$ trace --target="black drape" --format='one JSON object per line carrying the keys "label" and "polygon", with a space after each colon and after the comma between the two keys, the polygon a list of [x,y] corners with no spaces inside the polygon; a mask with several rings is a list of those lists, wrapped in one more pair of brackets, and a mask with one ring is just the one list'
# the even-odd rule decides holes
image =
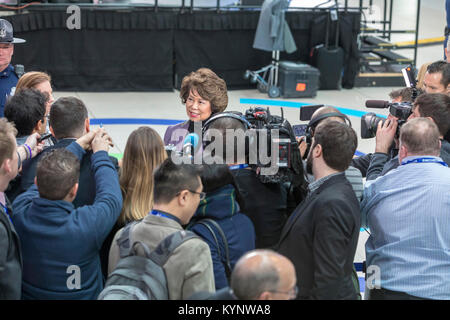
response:
{"label": "black drape", "polygon": [[[252,48],[260,11],[235,10],[218,13],[214,11],[196,11],[192,12],[140,10],[131,8],[126,11],[115,11],[108,9],[83,8],[81,12],[81,30],[69,30],[65,24],[70,15],[63,10],[53,9],[5,17],[13,24],[15,36],[26,39],[28,43],[15,45],[13,63],[24,64],[26,71],[37,70],[47,71],[52,77],[55,89],[75,91],[133,91],[170,90],[174,87],[179,87],[182,77],[201,67],[209,67],[226,80],[229,88],[247,88],[255,85],[242,77],[246,69],[256,70],[270,63],[271,53]],[[310,50],[313,45],[323,42],[326,12],[295,11],[286,13],[286,19],[292,31],[298,50],[291,54],[281,53],[281,59],[308,63]],[[356,42],[359,31],[360,12],[341,12],[340,44],[346,54],[342,87],[351,88],[358,70],[359,53]]]}

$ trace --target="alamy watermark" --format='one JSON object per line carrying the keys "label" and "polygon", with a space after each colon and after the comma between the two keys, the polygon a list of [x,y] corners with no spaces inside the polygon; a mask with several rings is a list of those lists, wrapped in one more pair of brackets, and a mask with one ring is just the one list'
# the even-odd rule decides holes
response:
{"label": "alamy watermark", "polygon": [[[279,153],[280,143],[279,130],[275,129],[268,130],[262,129],[263,130],[250,129],[245,131],[241,129],[227,129],[223,131],[216,129],[208,129],[203,137],[201,123],[195,122],[194,127],[195,143],[187,141],[182,153],[174,152],[171,153],[171,159],[176,164],[225,164],[246,163],[250,165],[257,165],[261,168],[260,175],[276,175],[279,169]],[[186,129],[179,129],[172,132],[171,141],[178,141],[185,138],[186,134]],[[202,152],[197,152],[203,141],[209,142]],[[192,155],[188,147],[195,150]]]}
{"label": "alamy watermark", "polygon": [[375,265],[372,265],[368,266],[366,271],[367,277],[366,284],[367,288],[371,290],[374,289],[381,289],[381,270],[379,266]]}
{"label": "alamy watermark", "polygon": [[67,288],[70,290],[81,289],[81,270],[79,266],[75,265],[71,265],[66,269],[66,273],[70,275],[67,279],[66,284]]}
{"label": "alamy watermark", "polygon": [[81,9],[79,6],[75,5],[71,5],[67,8],[66,13],[71,15],[66,19],[66,27],[70,30],[80,30],[81,28]]}

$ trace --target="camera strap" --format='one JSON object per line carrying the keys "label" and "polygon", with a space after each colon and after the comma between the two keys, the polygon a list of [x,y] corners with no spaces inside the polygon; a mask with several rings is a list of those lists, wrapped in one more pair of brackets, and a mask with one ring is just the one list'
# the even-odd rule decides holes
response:
{"label": "camera strap", "polygon": [[442,165],[446,167],[448,167],[447,163],[446,163],[443,161],[439,161],[438,159],[429,157],[421,157],[423,158],[418,158],[406,161],[407,162],[402,162],[402,165],[406,165],[412,163],[437,163]]}

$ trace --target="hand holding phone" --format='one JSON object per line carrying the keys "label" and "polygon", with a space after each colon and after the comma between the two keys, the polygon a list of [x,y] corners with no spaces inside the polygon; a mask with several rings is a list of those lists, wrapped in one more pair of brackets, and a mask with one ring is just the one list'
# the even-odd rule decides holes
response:
{"label": "hand holding phone", "polygon": [[39,143],[53,136],[52,135],[51,133],[47,133],[42,135],[40,136],[42,137],[38,138],[38,143]]}

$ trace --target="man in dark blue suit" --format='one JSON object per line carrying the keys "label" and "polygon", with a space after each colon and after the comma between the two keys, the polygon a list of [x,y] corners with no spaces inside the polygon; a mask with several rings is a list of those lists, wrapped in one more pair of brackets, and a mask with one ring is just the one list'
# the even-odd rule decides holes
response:
{"label": "man in dark blue suit", "polygon": [[0,19],[0,117],[3,117],[3,111],[6,100],[8,96],[12,96],[14,93],[16,85],[18,81],[18,77],[11,63],[12,56],[14,51],[14,43],[24,43],[25,40],[18,38],[13,38],[13,28],[10,22],[4,19]]}
{"label": "man in dark blue suit", "polygon": [[[37,157],[30,163],[22,169],[22,189],[25,191],[34,184],[34,179],[36,175],[36,167],[38,162],[44,153],[57,148],[65,148],[74,141],[90,131],[88,112],[83,102],[77,98],[73,97],[64,97],[57,100],[52,106],[50,114],[50,130],[57,141],[54,145],[45,149],[42,154]],[[92,152],[88,151],[83,157],[80,163],[80,167],[79,190],[73,203],[76,208],[80,206],[93,204],[96,195],[95,188],[95,182],[94,177],[90,169]],[[116,158],[110,157],[116,169],[118,170],[118,162]]]}

